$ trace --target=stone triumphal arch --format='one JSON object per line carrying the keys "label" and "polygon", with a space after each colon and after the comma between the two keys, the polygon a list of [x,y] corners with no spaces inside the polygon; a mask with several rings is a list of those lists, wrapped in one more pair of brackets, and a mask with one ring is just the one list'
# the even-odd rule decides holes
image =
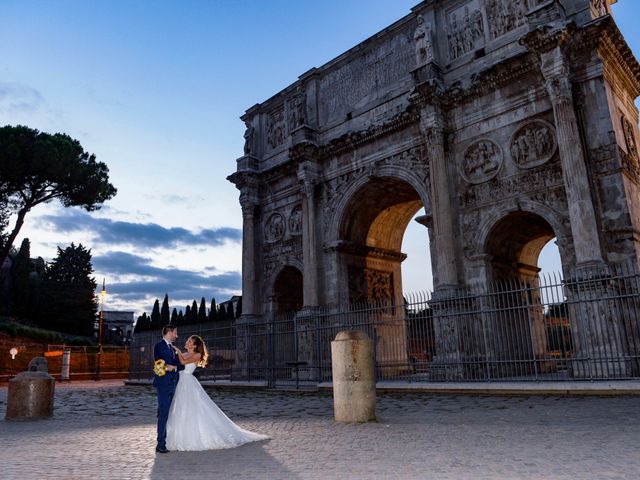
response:
{"label": "stone triumphal arch", "polygon": [[[436,295],[500,278],[537,276],[537,257],[546,242],[556,237],[565,274],[577,267],[596,270],[628,261],[637,264],[640,253],[640,180],[638,112],[633,102],[640,93],[640,67],[611,17],[611,0],[425,0],[397,22],[323,66],[304,73],[292,85],[245,112],[245,151],[230,179],[240,191],[243,220],[243,316],[247,320],[285,309],[336,305],[359,300],[402,300],[400,267],[405,257],[400,248],[405,227],[422,207],[426,213],[417,220],[428,229]],[[302,288],[286,289],[298,281]]]}

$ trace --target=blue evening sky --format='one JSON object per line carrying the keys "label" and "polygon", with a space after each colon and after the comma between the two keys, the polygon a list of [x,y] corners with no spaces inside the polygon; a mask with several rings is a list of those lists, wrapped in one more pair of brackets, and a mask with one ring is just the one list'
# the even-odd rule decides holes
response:
{"label": "blue evening sky", "polygon": [[[285,0],[113,0],[109,1],[65,0],[0,0],[0,124],[22,124],[49,132],[67,132],[109,166],[112,182],[120,192],[97,214],[51,205],[37,207],[29,216],[16,245],[26,236],[32,241],[32,256],[55,257],[56,247],[80,242],[92,249],[97,279],[107,278],[108,309],[150,310],[153,299],[169,294],[172,305],[179,308],[202,296],[220,301],[240,292],[241,220],[237,189],[224,178],[235,170],[235,159],[242,154],[244,125],[237,119],[247,108],[272,96],[313,66],[319,66],[409,13],[418,0],[325,0],[321,2]],[[403,271],[405,292],[431,288],[426,229],[416,224],[408,228],[403,249],[409,256]],[[621,0],[614,8],[614,16],[636,55],[640,50],[640,34],[636,28],[640,14],[640,0]],[[558,270],[559,262],[552,246],[540,259],[545,270]]]}

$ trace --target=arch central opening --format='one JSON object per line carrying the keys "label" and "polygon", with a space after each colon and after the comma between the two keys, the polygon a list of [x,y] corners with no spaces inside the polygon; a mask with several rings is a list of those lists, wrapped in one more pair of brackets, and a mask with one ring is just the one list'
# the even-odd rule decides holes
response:
{"label": "arch central opening", "polygon": [[[350,302],[393,302],[399,305],[402,301],[402,274],[401,265],[407,256],[402,250],[403,239],[408,226],[417,213],[425,206],[419,194],[408,182],[394,178],[385,177],[371,179],[354,194],[349,203],[341,225],[342,252],[348,275],[349,297]],[[424,274],[428,276],[428,266],[425,265]],[[426,241],[422,248],[429,249]]]}
{"label": "arch central opening", "polygon": [[559,259],[558,248],[552,241],[557,237],[553,227],[542,217],[534,213],[518,211],[510,213],[497,222],[490,233],[486,245],[486,252],[491,258],[490,279],[496,308],[485,334],[495,355],[508,361],[499,366],[496,374],[504,376],[527,374],[534,372],[545,373],[557,368],[557,364],[545,359],[569,356],[572,348],[571,327],[562,298],[546,298],[540,276],[541,270],[540,259],[544,249],[547,258],[553,254]]}
{"label": "arch central opening", "polygon": [[547,244],[557,236],[548,222],[540,216],[529,212],[513,212],[499,221],[492,230],[486,246],[486,251],[491,257],[492,280],[519,279],[525,281],[531,281],[536,280],[541,269],[538,264],[540,254]]}

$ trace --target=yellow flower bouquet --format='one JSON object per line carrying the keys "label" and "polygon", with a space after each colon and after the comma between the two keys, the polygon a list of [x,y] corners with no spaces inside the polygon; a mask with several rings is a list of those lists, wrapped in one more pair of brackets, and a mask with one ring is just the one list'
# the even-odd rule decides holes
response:
{"label": "yellow flower bouquet", "polygon": [[166,364],[165,360],[161,359],[159,359],[154,362],[154,374],[161,377],[165,375],[167,370],[166,369]]}

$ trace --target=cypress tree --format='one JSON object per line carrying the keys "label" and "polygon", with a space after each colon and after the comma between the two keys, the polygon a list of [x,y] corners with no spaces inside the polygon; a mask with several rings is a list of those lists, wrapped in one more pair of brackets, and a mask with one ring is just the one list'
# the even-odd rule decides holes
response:
{"label": "cypress tree", "polygon": [[198,312],[197,322],[200,323],[204,323],[207,321],[206,302],[204,297],[201,298],[200,306]]}
{"label": "cypress tree", "polygon": [[170,312],[168,294],[165,294],[161,309],[161,322],[162,326],[164,326],[170,323]]}
{"label": "cypress tree", "polygon": [[143,314],[139,316],[136,322],[134,333],[137,333],[149,330],[149,320],[145,311]]}
{"label": "cypress tree", "polygon": [[171,315],[170,323],[173,325],[178,325],[177,321],[178,319],[178,315],[177,310],[178,309],[174,308]]}
{"label": "cypress tree", "polygon": [[183,324],[189,324],[191,320],[191,308],[188,304],[185,309],[184,320]]}
{"label": "cypress tree", "polygon": [[218,315],[216,303],[215,298],[212,298],[211,303],[211,305],[209,313],[209,320],[210,322],[214,322],[218,319]]}
{"label": "cypress tree", "polygon": [[182,325],[185,323],[185,319],[184,315],[182,311],[178,312],[177,321],[176,325]]}
{"label": "cypress tree", "polygon": [[154,303],[151,315],[151,330],[161,329],[163,326],[161,322],[161,315],[159,301],[157,298]]}
{"label": "cypress tree", "polygon": [[19,318],[26,319],[29,313],[30,307],[32,303],[31,292],[31,273],[33,269],[30,257],[30,242],[26,237],[22,242],[18,254],[14,257],[11,269],[11,293],[12,307],[9,311]]}
{"label": "cypress tree", "polygon": [[189,322],[190,324],[194,324],[198,322],[198,305],[195,299],[194,299],[190,309],[191,318]]}

